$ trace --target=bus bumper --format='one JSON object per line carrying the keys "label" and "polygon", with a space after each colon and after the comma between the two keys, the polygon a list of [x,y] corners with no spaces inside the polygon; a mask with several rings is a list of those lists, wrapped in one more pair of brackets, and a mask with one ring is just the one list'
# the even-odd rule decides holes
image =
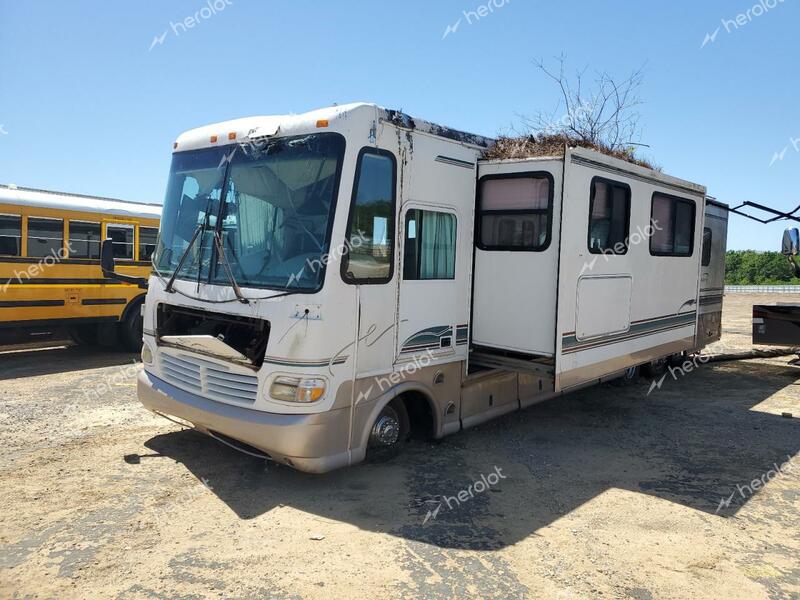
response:
{"label": "bus bumper", "polygon": [[351,453],[346,446],[349,427],[349,408],[308,415],[289,415],[269,413],[229,405],[213,401],[172,386],[147,371],[142,371],[138,378],[138,396],[141,403],[151,411],[188,421],[202,432],[210,435],[220,434],[244,443],[265,453],[273,460],[310,473],[325,473],[351,464]]}

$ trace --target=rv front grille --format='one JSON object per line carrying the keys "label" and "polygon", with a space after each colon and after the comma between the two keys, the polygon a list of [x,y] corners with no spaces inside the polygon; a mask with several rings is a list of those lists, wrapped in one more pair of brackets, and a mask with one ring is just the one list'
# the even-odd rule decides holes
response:
{"label": "rv front grille", "polygon": [[183,390],[200,395],[207,398],[227,403],[240,403],[251,404],[256,401],[258,394],[258,381],[256,376],[232,372],[228,367],[186,354],[176,354],[168,353],[162,350],[160,354],[160,363],[162,376],[169,383]]}

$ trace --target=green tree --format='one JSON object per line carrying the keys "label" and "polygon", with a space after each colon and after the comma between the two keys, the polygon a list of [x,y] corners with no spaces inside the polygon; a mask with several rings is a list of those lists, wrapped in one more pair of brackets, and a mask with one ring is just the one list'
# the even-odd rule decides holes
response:
{"label": "green tree", "polygon": [[726,285],[768,285],[772,284],[795,285],[800,285],[800,280],[794,277],[791,269],[785,256],[777,252],[758,252],[750,250],[738,251],[730,250],[726,255]]}

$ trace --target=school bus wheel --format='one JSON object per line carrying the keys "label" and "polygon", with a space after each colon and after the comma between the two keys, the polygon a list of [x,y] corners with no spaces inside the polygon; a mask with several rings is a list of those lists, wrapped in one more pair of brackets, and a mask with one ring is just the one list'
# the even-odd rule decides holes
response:
{"label": "school bus wheel", "polygon": [[119,324],[121,341],[125,350],[131,352],[139,352],[142,346],[143,330],[143,320],[141,314],[141,309],[144,299],[142,298],[131,303],[127,309],[122,319]]}
{"label": "school bus wheel", "polygon": [[69,329],[69,334],[72,340],[79,346],[95,346],[99,344],[98,333],[98,329],[96,325],[77,325],[79,326],[74,326]]}

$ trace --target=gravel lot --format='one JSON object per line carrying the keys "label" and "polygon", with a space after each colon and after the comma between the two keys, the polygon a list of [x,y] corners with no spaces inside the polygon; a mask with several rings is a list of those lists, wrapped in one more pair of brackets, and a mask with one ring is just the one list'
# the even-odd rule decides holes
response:
{"label": "gravel lot", "polygon": [[[649,396],[650,381],[624,388],[602,386],[550,402],[434,444],[414,443],[403,456],[389,463],[365,465],[324,476],[309,476],[238,454],[214,441],[150,415],[136,402],[134,356],[66,348],[0,354],[0,595],[5,598],[366,598],[387,597],[462,598],[800,598],[800,370],[787,366],[787,358],[712,364],[684,376],[670,377]],[[791,297],[728,296],[722,348],[749,346],[750,308],[754,302],[793,301]],[[484,476],[495,485],[461,503],[441,504],[441,496],[454,497]],[[439,505],[436,518],[424,518]]]}

